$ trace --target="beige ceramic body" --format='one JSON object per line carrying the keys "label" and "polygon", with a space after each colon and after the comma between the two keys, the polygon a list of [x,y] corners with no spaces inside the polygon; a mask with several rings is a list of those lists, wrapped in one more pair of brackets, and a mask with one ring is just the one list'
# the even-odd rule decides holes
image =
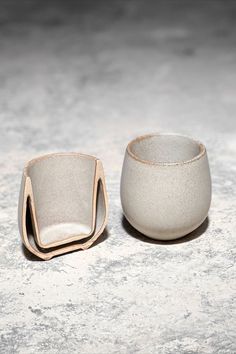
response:
{"label": "beige ceramic body", "polygon": [[[185,137],[173,135],[157,135],[146,136],[136,139],[129,144],[126,150],[123,166],[121,181],[121,200],[123,211],[125,216],[132,226],[145,235],[155,239],[164,240],[171,240],[179,238],[189,233],[201,225],[207,216],[211,200],[211,181],[208,160],[206,150],[203,145]],[[159,148],[158,141],[158,137],[161,137],[161,147]],[[165,147],[165,140],[168,141],[166,150]],[[161,161],[156,161],[159,157]]]}

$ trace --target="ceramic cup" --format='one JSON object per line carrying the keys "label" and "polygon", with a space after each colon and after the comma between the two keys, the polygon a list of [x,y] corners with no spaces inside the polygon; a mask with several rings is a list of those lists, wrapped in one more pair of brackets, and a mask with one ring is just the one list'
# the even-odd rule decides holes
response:
{"label": "ceramic cup", "polygon": [[92,156],[76,153],[60,153],[43,156],[35,159],[29,162],[26,166],[23,173],[19,203],[19,228],[23,242],[26,247],[30,252],[43,259],[47,260],[57,255],[79,249],[86,249],[102,234],[107,222],[107,198],[103,168],[100,160]]}
{"label": "ceramic cup", "polygon": [[165,240],[171,240],[179,238],[189,233],[201,225],[207,216],[211,200],[211,180],[207,155],[205,146],[201,143],[184,136],[169,134],[153,134],[139,137],[129,143],[126,150],[123,166],[121,181],[121,201],[124,214],[126,218],[132,226],[142,233],[154,239]]}

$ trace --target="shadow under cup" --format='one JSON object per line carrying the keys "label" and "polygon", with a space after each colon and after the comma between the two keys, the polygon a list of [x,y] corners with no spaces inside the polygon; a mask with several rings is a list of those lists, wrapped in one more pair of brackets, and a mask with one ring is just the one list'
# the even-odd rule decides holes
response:
{"label": "shadow under cup", "polygon": [[211,180],[208,160],[205,146],[197,141],[184,136],[163,134],[156,134],[139,137],[128,144],[125,155],[122,172],[121,183],[121,201],[124,214],[130,224],[145,235],[155,239],[166,240],[173,240],[188,234],[201,225],[207,216],[209,210],[211,199]]}

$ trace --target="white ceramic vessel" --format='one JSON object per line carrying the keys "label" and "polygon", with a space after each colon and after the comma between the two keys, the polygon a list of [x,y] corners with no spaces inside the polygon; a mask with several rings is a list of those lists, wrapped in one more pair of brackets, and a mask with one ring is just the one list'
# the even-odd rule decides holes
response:
{"label": "white ceramic vessel", "polygon": [[211,200],[211,180],[207,155],[205,146],[198,142],[187,137],[171,134],[153,134],[139,137],[128,144],[125,155],[123,166],[121,181],[121,200],[123,211],[125,216],[132,226],[145,235],[155,239],[166,240],[171,240],[179,238],[189,233],[201,225],[207,216]]}
{"label": "white ceramic vessel", "polygon": [[[24,244],[29,251],[42,259],[47,260],[54,256],[79,249],[85,249],[91,246],[94,241],[102,234],[107,222],[107,212],[108,206],[104,174],[102,164],[100,160],[92,156],[76,153],[58,153],[43,156],[30,161],[26,166],[23,173],[19,203],[19,228],[22,238]],[[32,228],[28,227],[31,223]]]}

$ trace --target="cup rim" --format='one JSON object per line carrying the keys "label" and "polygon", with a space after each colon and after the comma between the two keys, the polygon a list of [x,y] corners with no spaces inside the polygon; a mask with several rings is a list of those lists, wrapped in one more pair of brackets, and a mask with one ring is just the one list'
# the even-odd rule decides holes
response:
{"label": "cup rim", "polygon": [[[203,157],[206,153],[206,148],[204,144],[203,144],[199,141],[185,135],[173,133],[154,133],[152,134],[147,134],[139,136],[132,140],[131,140],[127,146],[126,150],[129,156],[137,161],[147,165],[166,166],[170,166],[183,165],[191,163],[198,160]],[[173,136],[185,138],[195,143],[199,146],[199,152],[197,155],[190,159],[182,161],[170,162],[159,162],[142,159],[140,158],[132,152],[131,148],[134,143],[139,142],[143,140],[151,138],[157,136]]]}

